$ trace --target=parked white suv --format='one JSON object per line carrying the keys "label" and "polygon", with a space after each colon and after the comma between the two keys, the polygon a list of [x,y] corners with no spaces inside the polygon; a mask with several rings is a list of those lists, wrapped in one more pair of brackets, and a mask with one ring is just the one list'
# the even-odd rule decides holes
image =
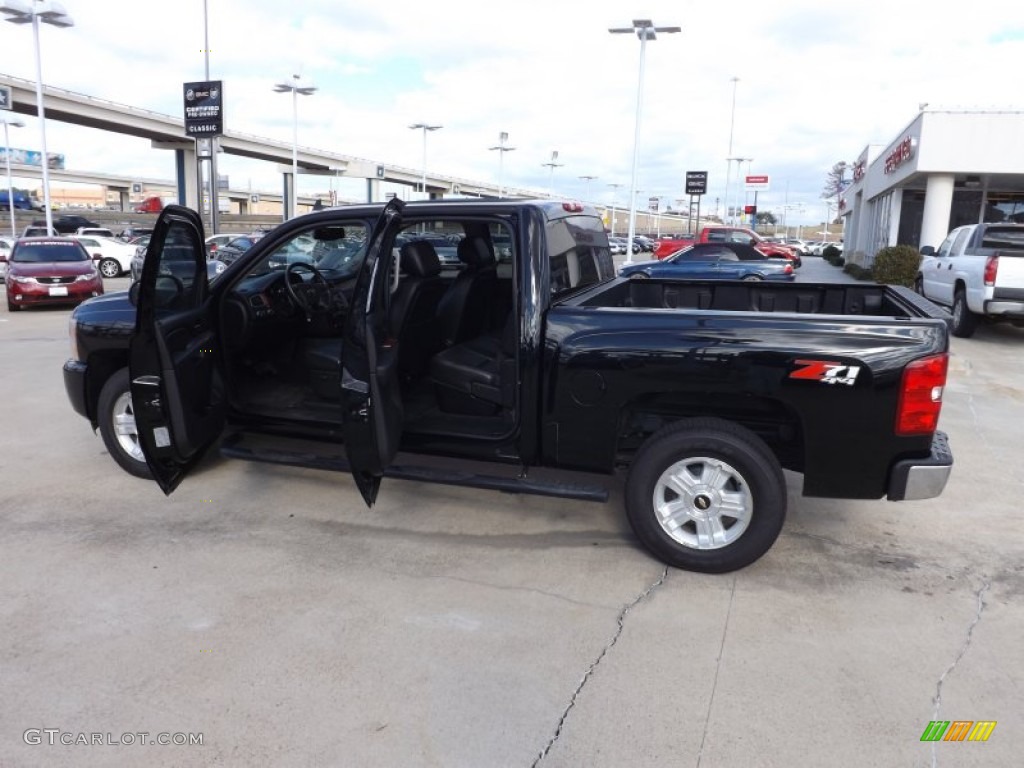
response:
{"label": "parked white suv", "polygon": [[974,332],[979,317],[1010,321],[1017,325],[1024,325],[1024,225],[988,223],[963,226],[952,230],[937,250],[927,245],[920,250],[923,257],[915,285],[917,291],[934,302],[952,307],[954,336],[970,337]]}

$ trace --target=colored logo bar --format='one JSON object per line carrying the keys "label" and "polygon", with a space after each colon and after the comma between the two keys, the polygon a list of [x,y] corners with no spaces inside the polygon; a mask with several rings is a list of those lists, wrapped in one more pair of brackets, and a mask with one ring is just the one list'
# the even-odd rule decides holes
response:
{"label": "colored logo bar", "polygon": [[933,742],[938,741],[988,741],[998,721],[929,721],[919,741]]}

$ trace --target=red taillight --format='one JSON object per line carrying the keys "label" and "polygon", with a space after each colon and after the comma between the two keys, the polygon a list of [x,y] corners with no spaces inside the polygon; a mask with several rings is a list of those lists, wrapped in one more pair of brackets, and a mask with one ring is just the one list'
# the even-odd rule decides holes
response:
{"label": "red taillight", "polygon": [[986,286],[994,286],[998,269],[998,255],[991,255],[987,257],[984,269],[983,279]]}
{"label": "red taillight", "polygon": [[576,201],[567,201],[562,204],[563,209],[568,212],[583,212],[583,203]]}
{"label": "red taillight", "polygon": [[793,269],[792,265],[788,264],[786,264],[784,268],[784,273],[788,275],[789,274],[793,274]]}
{"label": "red taillight", "polygon": [[942,403],[942,395],[946,380],[948,364],[948,354],[942,354],[912,362],[905,369],[903,374],[896,420],[896,434],[902,436],[931,434],[936,430]]}

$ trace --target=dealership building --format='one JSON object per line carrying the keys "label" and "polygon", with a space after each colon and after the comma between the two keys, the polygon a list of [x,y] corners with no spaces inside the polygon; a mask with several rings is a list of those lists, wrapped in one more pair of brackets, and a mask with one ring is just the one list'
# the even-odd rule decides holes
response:
{"label": "dealership building", "polygon": [[951,229],[966,224],[985,222],[1024,223],[1024,111],[932,110],[925,108],[887,145],[868,145],[853,164],[853,180],[840,197],[839,209],[844,221],[844,250],[849,261],[865,266],[871,264],[877,251],[890,245],[938,246]]}

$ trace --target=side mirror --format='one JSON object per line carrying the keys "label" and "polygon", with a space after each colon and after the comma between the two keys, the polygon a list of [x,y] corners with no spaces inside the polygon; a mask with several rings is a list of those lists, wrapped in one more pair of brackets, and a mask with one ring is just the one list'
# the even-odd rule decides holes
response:
{"label": "side mirror", "polygon": [[920,254],[923,256],[932,256],[936,255],[935,247],[929,246],[923,246],[920,250]]}

